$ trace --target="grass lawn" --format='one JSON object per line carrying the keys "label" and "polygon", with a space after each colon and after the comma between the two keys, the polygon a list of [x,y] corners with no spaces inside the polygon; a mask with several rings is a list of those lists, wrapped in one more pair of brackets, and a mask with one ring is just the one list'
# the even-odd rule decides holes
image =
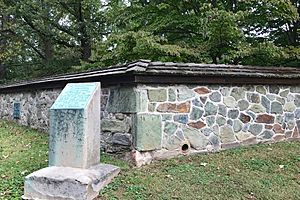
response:
{"label": "grass lawn", "polygon": [[[241,148],[208,155],[204,154],[178,158],[159,162],[139,168],[134,168],[125,162],[106,155],[101,156],[102,161],[120,166],[122,170],[119,176],[101,192],[99,199],[107,200],[120,199],[120,200],[127,199],[131,200],[140,199],[182,199],[186,200],[193,199],[254,199],[281,200],[300,199],[300,143],[294,142],[284,142],[270,145],[265,144],[246,148]],[[19,199],[23,191],[23,187],[24,177],[30,173],[36,170],[47,166],[47,136],[39,133],[36,131],[22,127],[10,122],[0,121],[0,199]]]}

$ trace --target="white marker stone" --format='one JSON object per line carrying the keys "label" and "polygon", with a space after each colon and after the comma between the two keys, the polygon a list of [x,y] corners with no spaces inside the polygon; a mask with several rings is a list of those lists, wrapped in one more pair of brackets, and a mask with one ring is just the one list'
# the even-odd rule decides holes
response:
{"label": "white marker stone", "polygon": [[36,200],[40,199],[49,200],[91,200],[96,198],[101,188],[106,185],[119,173],[120,169],[112,165],[104,164],[100,164],[100,83],[71,83],[66,86],[50,109],[50,123],[49,146],[49,167],[34,172],[25,178],[24,194],[22,198]]}
{"label": "white marker stone", "polygon": [[50,124],[49,147],[49,166],[56,166],[84,168],[88,168],[100,162],[100,83],[71,83],[66,86],[50,109]]}

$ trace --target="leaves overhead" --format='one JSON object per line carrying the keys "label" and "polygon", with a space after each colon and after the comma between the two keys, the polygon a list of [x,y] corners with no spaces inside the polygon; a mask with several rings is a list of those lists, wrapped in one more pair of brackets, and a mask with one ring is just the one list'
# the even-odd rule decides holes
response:
{"label": "leaves overhead", "polygon": [[[94,63],[90,67],[111,65],[131,61],[142,58],[154,60],[184,62],[196,62],[262,65],[299,66],[300,26],[300,0],[251,0],[247,1],[241,0],[125,0],[100,1],[96,0],[64,0],[60,1],[44,0],[0,0],[0,47],[0,68],[6,66],[6,79],[25,77],[20,71],[25,71],[28,78],[32,77],[65,72],[74,70],[73,65],[79,65],[83,63]],[[88,69],[89,65],[83,64],[81,70]],[[29,62],[33,70],[25,69]]]}

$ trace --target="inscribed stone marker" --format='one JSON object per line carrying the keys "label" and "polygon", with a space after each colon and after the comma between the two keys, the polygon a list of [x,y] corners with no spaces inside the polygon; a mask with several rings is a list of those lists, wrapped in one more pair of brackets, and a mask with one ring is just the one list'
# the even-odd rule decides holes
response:
{"label": "inscribed stone marker", "polygon": [[100,109],[99,105],[100,99],[100,83],[71,83],[66,86],[50,109],[50,125],[49,148],[49,166],[87,168],[99,163],[100,159]]}
{"label": "inscribed stone marker", "polygon": [[53,105],[50,109],[50,126],[49,149],[49,167],[33,172],[25,178],[24,192],[23,199],[38,200],[42,199],[47,200],[55,200],[53,199],[68,200],[72,199],[81,200],[91,200],[97,197],[101,189],[106,185],[119,173],[120,169],[115,166],[107,164],[100,164],[100,83],[73,83],[67,85]]}

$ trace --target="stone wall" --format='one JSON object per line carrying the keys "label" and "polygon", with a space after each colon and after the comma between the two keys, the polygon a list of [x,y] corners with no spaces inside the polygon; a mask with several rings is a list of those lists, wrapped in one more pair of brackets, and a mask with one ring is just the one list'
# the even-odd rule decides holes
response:
{"label": "stone wall", "polygon": [[[24,92],[0,94],[0,118],[12,121],[16,121],[17,123],[37,129],[44,132],[49,132],[49,110],[52,105],[62,90],[63,89],[49,89],[47,90],[23,91]],[[107,112],[107,105],[110,92],[110,88],[103,88],[101,98],[101,127],[102,131],[101,140],[101,147],[103,151],[111,153],[125,153],[130,151],[132,147],[131,124],[131,114],[113,113]],[[13,103],[21,103],[21,115],[20,119],[13,119]]]}
{"label": "stone wall", "polygon": [[[299,134],[300,124],[300,86],[248,85],[241,86],[235,85],[157,85],[140,85],[120,85],[102,88],[101,101],[101,147],[103,151],[114,153],[125,153],[132,152],[132,157],[137,165],[145,164],[157,159],[163,159],[181,154],[217,151],[228,148],[265,142],[273,142],[285,140],[300,140]],[[48,119],[49,115],[49,109],[61,91],[61,89],[50,89],[16,93],[0,94],[0,115],[1,119],[13,120],[13,102],[21,102],[21,118],[15,121],[21,124],[47,132],[49,125]]]}
{"label": "stone wall", "polygon": [[48,90],[26,91],[25,92],[0,94],[0,119],[13,120],[13,103],[21,103],[21,115],[20,119],[15,120],[21,124],[27,126],[40,130],[47,132],[49,128],[49,110],[51,106],[54,102],[62,90],[63,89],[52,89]]}
{"label": "stone wall", "polygon": [[134,144],[137,151],[133,155],[138,165],[148,163],[156,159],[162,159],[166,157],[171,157],[180,154],[199,152],[216,151],[228,148],[265,142],[273,142],[285,140],[299,140],[300,118],[300,87],[251,85],[240,86],[216,85],[207,86],[191,85],[155,86],[139,85],[136,90],[143,96],[144,108],[137,113],[134,124]]}

